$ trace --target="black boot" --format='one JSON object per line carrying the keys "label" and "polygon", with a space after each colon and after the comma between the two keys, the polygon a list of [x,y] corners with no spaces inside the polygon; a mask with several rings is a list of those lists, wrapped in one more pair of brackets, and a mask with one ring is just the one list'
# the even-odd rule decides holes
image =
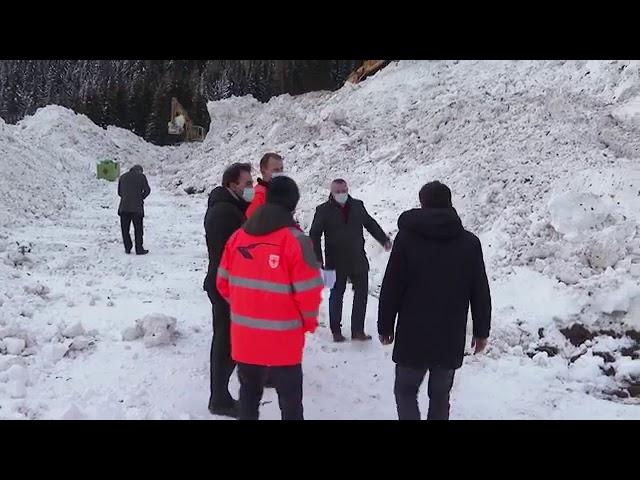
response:
{"label": "black boot", "polygon": [[231,403],[222,405],[217,405],[210,403],[208,408],[210,413],[213,415],[221,416],[225,416],[233,418],[238,418],[239,414],[239,408],[238,401],[232,399]]}
{"label": "black boot", "polygon": [[363,341],[368,341],[372,339],[372,337],[371,336],[366,334],[363,332],[360,332],[352,334],[352,340]]}
{"label": "black boot", "polygon": [[333,341],[337,343],[341,343],[345,341],[346,339],[341,332],[336,332],[338,333],[333,333]]}

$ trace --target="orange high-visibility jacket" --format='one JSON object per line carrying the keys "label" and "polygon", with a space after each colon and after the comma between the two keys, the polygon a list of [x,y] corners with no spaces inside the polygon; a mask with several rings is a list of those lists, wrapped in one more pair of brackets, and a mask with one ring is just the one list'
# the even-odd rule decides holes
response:
{"label": "orange high-visibility jacket", "polygon": [[231,343],[232,357],[236,362],[268,366],[285,366],[301,364],[305,332],[312,332],[316,329],[323,283],[311,241],[294,223],[291,213],[278,205],[264,204],[244,225],[231,236],[226,245],[218,271],[217,289],[230,305],[231,319]]}

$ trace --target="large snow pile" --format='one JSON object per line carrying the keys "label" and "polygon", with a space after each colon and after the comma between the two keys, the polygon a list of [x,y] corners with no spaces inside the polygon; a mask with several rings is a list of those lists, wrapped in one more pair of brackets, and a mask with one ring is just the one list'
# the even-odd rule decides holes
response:
{"label": "large snow pile", "polygon": [[87,189],[95,186],[96,164],[101,160],[112,159],[120,162],[123,171],[137,162],[153,172],[167,153],[164,149],[149,144],[129,131],[114,127],[103,129],[95,124],[85,116],[77,114],[68,109],[54,105],[39,109],[33,116],[25,118],[16,125],[9,125],[0,119],[0,226],[8,226],[25,220],[50,218],[58,213],[65,215],[65,211],[86,195]]}
{"label": "large snow pile", "polygon": [[[224,167],[235,161],[257,161],[264,152],[273,150],[285,155],[285,169],[301,184],[303,196],[297,216],[305,228],[310,224],[315,206],[326,198],[330,179],[344,176],[350,183],[353,195],[361,198],[386,230],[395,234],[397,217],[403,210],[417,205],[417,190],[426,181],[440,179],[452,187],[455,204],[467,228],[482,236],[492,278],[499,281],[517,274],[519,266],[540,274],[552,285],[540,303],[562,304],[570,298],[571,310],[561,309],[564,318],[547,317],[530,325],[530,335],[542,324],[561,326],[577,321],[595,326],[607,325],[613,317],[615,326],[637,326],[640,308],[640,236],[636,227],[640,203],[640,125],[637,118],[640,99],[640,61],[403,61],[391,65],[360,85],[347,85],[337,92],[275,97],[264,105],[251,97],[231,98],[210,103],[211,128],[205,141],[168,181],[168,185],[208,190],[219,181]],[[372,294],[378,288],[387,258],[369,237],[367,247],[372,258]],[[508,317],[509,305],[497,305],[497,316]]]}

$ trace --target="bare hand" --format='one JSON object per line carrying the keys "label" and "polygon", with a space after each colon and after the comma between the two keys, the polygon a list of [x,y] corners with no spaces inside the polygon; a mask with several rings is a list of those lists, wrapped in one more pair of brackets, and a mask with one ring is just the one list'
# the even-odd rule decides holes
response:
{"label": "bare hand", "polygon": [[394,335],[379,335],[379,338],[382,345],[389,345],[393,343],[394,339]]}
{"label": "bare hand", "polygon": [[392,241],[390,240],[386,240],[388,241],[384,244],[384,248],[386,252],[387,252],[391,251],[392,247]]}
{"label": "bare hand", "polygon": [[473,337],[471,345],[472,348],[474,348],[474,354],[476,354],[480,353],[485,350],[486,346],[487,346],[488,340],[487,338],[479,338]]}

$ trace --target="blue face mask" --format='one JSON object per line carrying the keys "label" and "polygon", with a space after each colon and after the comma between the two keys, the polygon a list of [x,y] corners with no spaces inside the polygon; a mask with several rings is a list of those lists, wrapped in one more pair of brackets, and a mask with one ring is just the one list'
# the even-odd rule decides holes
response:
{"label": "blue face mask", "polygon": [[255,189],[252,187],[247,187],[243,189],[242,197],[246,202],[250,202],[254,199],[255,193]]}
{"label": "blue face mask", "polygon": [[348,193],[336,193],[334,194],[333,195],[334,199],[341,205],[347,204],[346,203],[348,199]]}

